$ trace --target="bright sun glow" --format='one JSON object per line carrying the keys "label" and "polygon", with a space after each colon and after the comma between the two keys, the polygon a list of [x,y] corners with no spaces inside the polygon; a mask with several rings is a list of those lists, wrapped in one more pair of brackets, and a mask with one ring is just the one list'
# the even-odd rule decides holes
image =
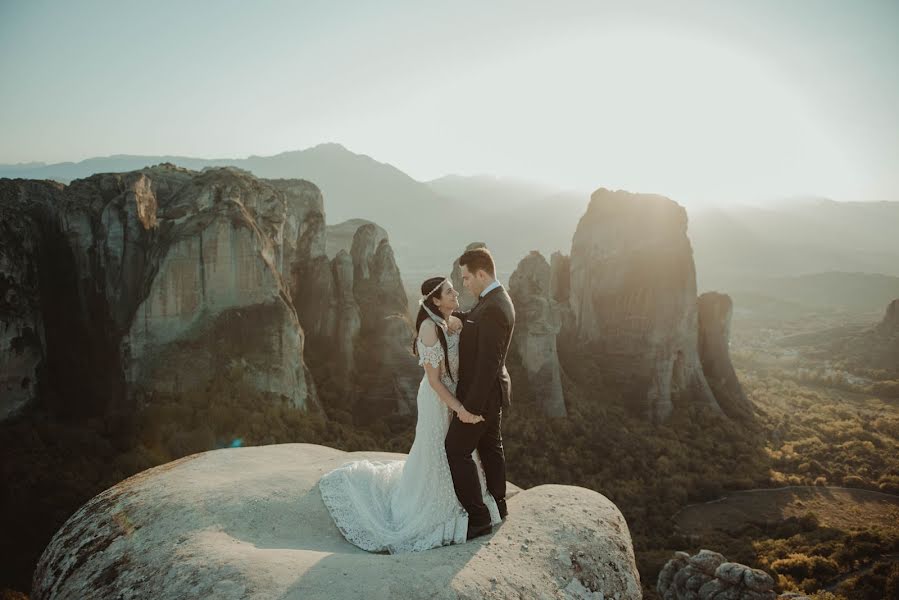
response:
{"label": "bright sun glow", "polygon": [[[446,74],[443,84],[431,85],[405,99],[386,98],[378,122],[352,123],[348,138],[374,135],[364,129],[391,123],[393,143],[432,147],[465,148],[467,157],[449,153],[433,162],[448,164],[469,163],[471,173],[487,171],[528,175],[547,182],[574,182],[586,191],[601,186],[665,194],[686,203],[752,200],[761,197],[821,193],[843,198],[858,193],[861,175],[829,129],[816,120],[813,99],[798,97],[773,65],[762,64],[728,48],[645,28],[638,30],[584,35],[553,45],[537,39],[530,53],[509,55],[492,62]],[[498,165],[494,148],[484,142],[502,144],[507,149]],[[409,129],[394,127],[405,121]]]}

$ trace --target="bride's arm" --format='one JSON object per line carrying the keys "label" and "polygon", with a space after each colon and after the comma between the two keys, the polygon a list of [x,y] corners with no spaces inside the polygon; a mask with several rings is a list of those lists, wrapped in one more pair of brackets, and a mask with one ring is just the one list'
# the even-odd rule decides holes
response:
{"label": "bride's arm", "polygon": [[[440,378],[441,370],[441,366],[435,367],[428,361],[424,361],[424,368],[430,385],[437,394],[440,399],[452,410],[458,414],[467,412],[463,405],[449,390],[442,382]],[[424,321],[419,332],[419,337],[422,342],[427,348],[432,349],[440,342],[437,335],[436,326],[432,321]]]}
{"label": "bride's arm", "polygon": [[449,390],[440,380],[440,369],[432,366],[426,362],[424,366],[429,383],[440,398],[449,408],[455,412],[459,412],[460,409],[464,411],[464,406]]}

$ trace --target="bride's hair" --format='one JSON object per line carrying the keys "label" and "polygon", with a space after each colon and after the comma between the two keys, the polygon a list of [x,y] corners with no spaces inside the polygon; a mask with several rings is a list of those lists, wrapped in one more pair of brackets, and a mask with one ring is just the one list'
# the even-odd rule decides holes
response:
{"label": "bride's hair", "polygon": [[[432,312],[436,312],[437,309],[432,300],[442,294],[444,287],[441,283],[445,278],[443,277],[433,277],[424,281],[421,286],[421,295],[430,294],[424,298],[424,302]],[[417,343],[416,343],[422,322],[431,318],[422,306],[419,310],[416,320],[415,329],[415,336],[412,343],[412,350],[414,355],[418,357]],[[438,338],[442,346],[444,353],[444,363],[446,373],[453,379],[449,364],[449,354],[447,342],[443,328],[437,326],[436,329]]]}

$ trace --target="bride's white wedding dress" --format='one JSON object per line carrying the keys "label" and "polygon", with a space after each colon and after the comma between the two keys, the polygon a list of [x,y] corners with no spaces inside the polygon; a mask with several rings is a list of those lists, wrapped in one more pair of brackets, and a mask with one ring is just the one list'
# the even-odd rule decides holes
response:
{"label": "bride's white wedding dress", "polygon": [[[397,553],[417,551],[466,541],[468,514],[457,500],[443,442],[454,414],[432,388],[425,373],[420,384],[417,397],[417,421],[414,441],[406,459],[385,461],[359,460],[348,462],[322,476],[319,485],[322,498],[339,530],[347,540],[367,551]],[[426,346],[420,339],[416,340],[420,366],[427,362],[441,370],[441,381],[455,395],[459,361],[459,334],[447,333],[448,356],[452,379],[444,371],[444,351],[439,341],[433,346]],[[473,454],[486,504],[493,524],[501,523],[496,501],[486,489],[485,476],[476,449]]]}

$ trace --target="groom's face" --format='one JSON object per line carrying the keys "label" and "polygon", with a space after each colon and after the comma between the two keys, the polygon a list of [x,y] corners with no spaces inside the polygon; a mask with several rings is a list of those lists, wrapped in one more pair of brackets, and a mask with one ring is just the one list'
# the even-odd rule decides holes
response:
{"label": "groom's face", "polygon": [[463,285],[476,299],[486,287],[482,280],[486,278],[486,273],[480,270],[473,273],[468,270],[467,265],[462,265],[461,270]]}

